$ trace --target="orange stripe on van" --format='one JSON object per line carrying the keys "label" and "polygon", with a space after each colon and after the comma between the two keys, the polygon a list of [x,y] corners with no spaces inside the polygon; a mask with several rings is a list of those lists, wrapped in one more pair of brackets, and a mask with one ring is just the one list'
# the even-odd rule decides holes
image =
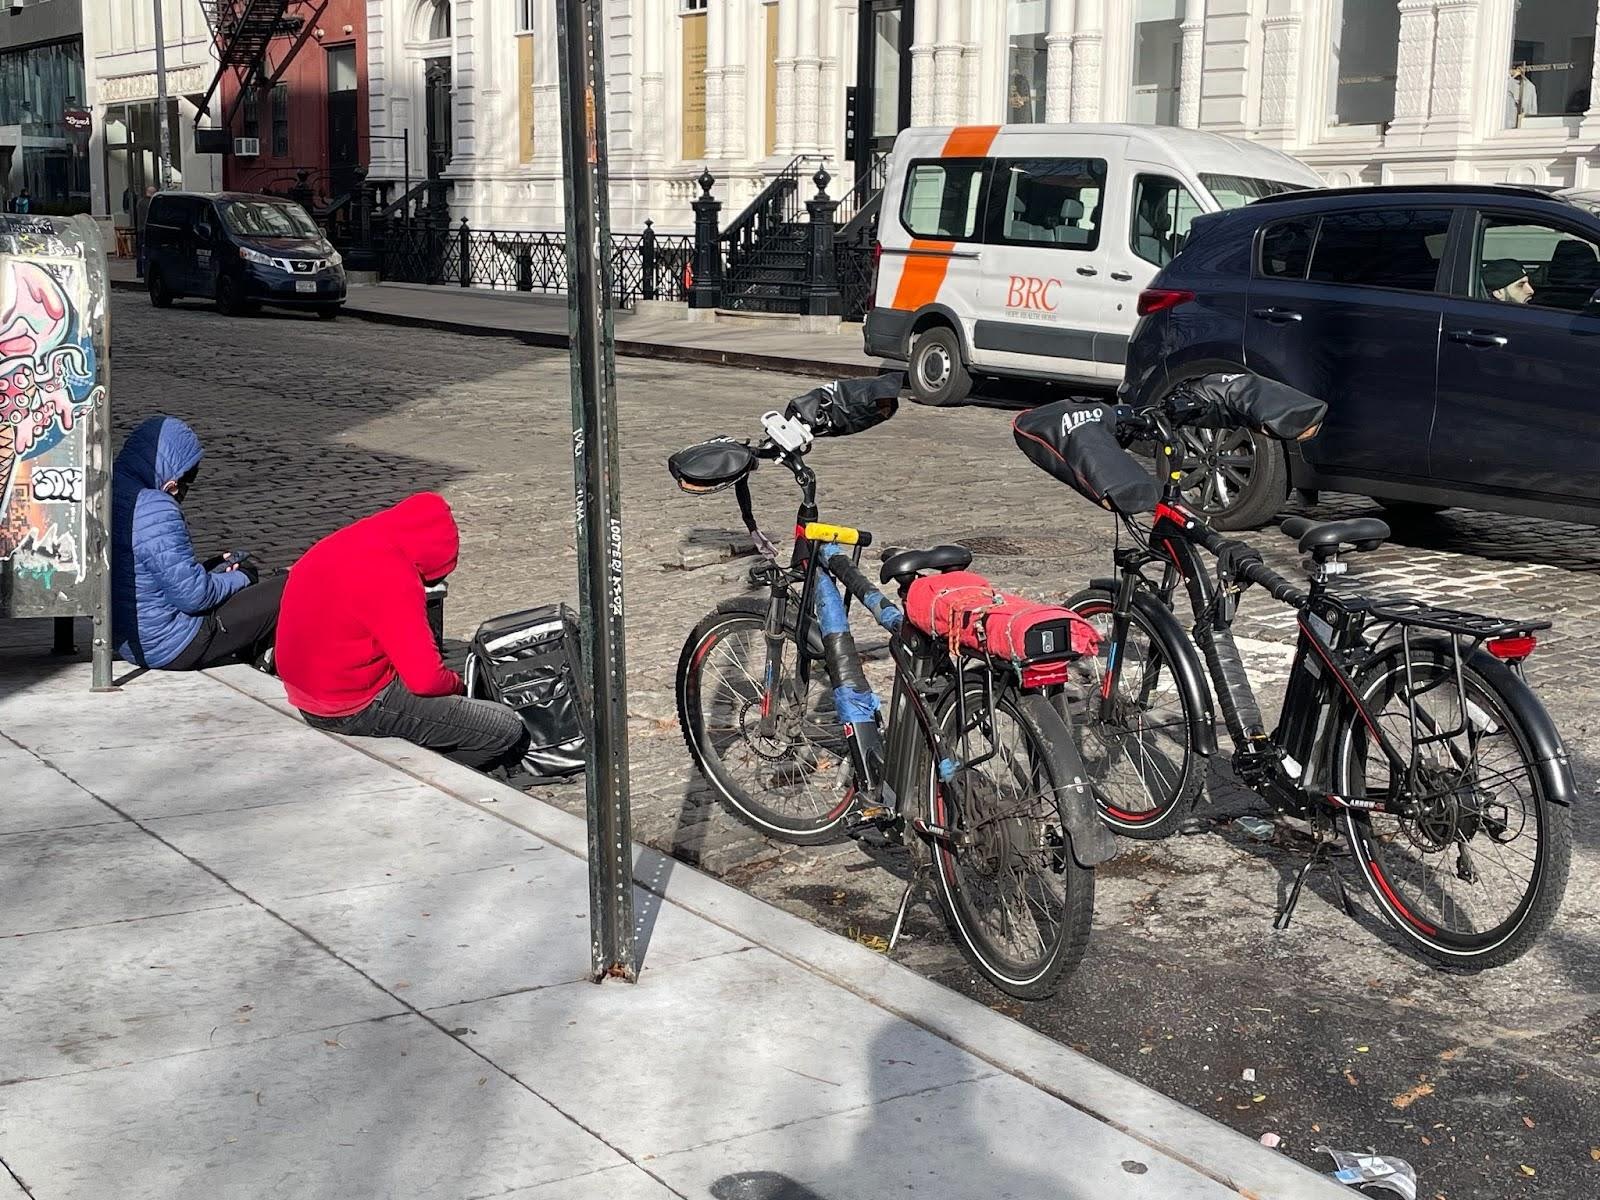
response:
{"label": "orange stripe on van", "polygon": [[947,272],[950,261],[949,253],[954,247],[954,242],[913,239],[906,258],[891,307],[898,310],[916,310],[935,300]]}
{"label": "orange stripe on van", "polygon": [[987,155],[993,141],[1000,129],[999,125],[956,127],[949,135],[941,153],[941,157],[983,157]]}

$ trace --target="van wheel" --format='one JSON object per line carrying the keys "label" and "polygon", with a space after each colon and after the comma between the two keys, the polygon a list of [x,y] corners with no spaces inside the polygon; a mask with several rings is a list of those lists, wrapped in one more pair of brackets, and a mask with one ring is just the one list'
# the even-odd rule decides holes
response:
{"label": "van wheel", "polygon": [[237,281],[227,275],[222,275],[216,285],[215,300],[218,311],[224,315],[232,317],[247,316],[258,310],[258,306],[245,300]]}
{"label": "van wheel", "polygon": [[147,273],[147,289],[152,305],[157,308],[170,308],[173,302],[174,297],[168,286],[160,269],[152,266]]}
{"label": "van wheel", "polygon": [[912,347],[908,362],[909,385],[912,399],[921,404],[944,407],[959,404],[967,398],[971,390],[971,378],[962,361],[960,341],[954,330],[946,326],[935,326],[918,335]]}

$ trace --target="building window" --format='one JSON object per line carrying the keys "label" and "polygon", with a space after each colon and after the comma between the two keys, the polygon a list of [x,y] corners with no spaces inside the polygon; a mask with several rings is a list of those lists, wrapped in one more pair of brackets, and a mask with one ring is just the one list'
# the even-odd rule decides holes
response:
{"label": "building window", "polygon": [[358,88],[356,58],[356,48],[352,45],[329,47],[326,53],[328,92],[333,93],[353,92]]}
{"label": "building window", "polygon": [[1517,127],[1532,118],[1586,113],[1590,108],[1597,7],[1596,0],[1517,0],[1510,62],[1506,80],[1505,121],[1508,127]]}
{"label": "building window", "polygon": [[1009,123],[1042,122],[1045,118],[1045,96],[1047,72],[1047,0],[1010,0],[1008,7],[1008,76],[1005,120]]}
{"label": "building window", "polygon": [[680,7],[680,12],[686,13],[703,12],[707,10],[707,0],[681,0]]}
{"label": "building window", "polygon": [[1133,223],[1130,233],[1130,245],[1137,256],[1159,267],[1168,264],[1184,247],[1192,220],[1203,211],[1190,191],[1180,182],[1167,176],[1141,176],[1136,179]]}
{"label": "building window", "polygon": [[1382,125],[1393,119],[1400,22],[1398,0],[1343,0],[1335,33],[1335,64],[1334,125]]}
{"label": "building window", "polygon": [[241,136],[246,138],[259,139],[260,133],[260,93],[254,86],[244,90],[240,103],[240,111],[242,115]]}
{"label": "building window", "polygon": [[428,36],[429,40],[443,40],[452,37],[452,0],[434,0],[429,23]]}
{"label": "building window", "polygon": [[532,33],[535,28],[535,16],[538,0],[517,0],[516,25],[515,32],[520,33]]}
{"label": "building window", "polygon": [[1427,293],[1436,289],[1439,266],[1452,214],[1444,209],[1365,209],[1324,217],[1311,258],[1309,279],[1318,282]]}
{"label": "building window", "polygon": [[916,236],[946,239],[971,239],[977,236],[980,216],[979,206],[986,164],[984,160],[948,160],[950,161],[913,163],[910,168],[902,202],[901,219],[907,230]]}
{"label": "building window", "polygon": [[996,163],[996,192],[1002,191],[1001,180],[1007,181],[1004,187],[1001,242],[1090,250],[1097,248],[1107,170],[1106,160],[1105,159],[1001,160]]}
{"label": "building window", "polygon": [[1134,47],[1128,120],[1141,123],[1176,125],[1178,114],[1182,48],[1181,11],[1183,0],[1138,0],[1134,28]]}
{"label": "building window", "polygon": [[272,156],[285,158],[289,153],[289,90],[287,84],[278,84],[271,89]]}

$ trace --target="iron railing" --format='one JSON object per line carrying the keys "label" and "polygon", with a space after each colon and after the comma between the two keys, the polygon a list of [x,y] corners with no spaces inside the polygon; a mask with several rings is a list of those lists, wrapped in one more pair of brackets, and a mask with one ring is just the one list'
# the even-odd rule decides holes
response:
{"label": "iron railing", "polygon": [[[836,224],[840,227],[841,239],[850,236],[853,232],[852,227],[859,218],[875,220],[877,208],[886,179],[889,154],[886,150],[873,153],[866,170],[858,176],[853,187],[841,200],[835,215]],[[870,215],[865,211],[870,207],[872,211]]]}
{"label": "iron railing", "polygon": [[[380,271],[384,281],[431,284],[564,295],[567,284],[567,248],[565,231],[517,231],[472,229],[464,219],[454,227],[423,218],[389,220],[383,232]],[[686,298],[686,267],[692,258],[693,238],[688,234],[657,234],[648,220],[643,233],[611,235],[611,259],[614,301],[620,305],[655,299],[682,301]]]}

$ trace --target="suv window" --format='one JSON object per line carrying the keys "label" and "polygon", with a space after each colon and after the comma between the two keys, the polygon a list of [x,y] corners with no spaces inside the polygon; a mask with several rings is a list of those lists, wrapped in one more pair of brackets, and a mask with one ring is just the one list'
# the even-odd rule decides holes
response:
{"label": "suv window", "polygon": [[1137,256],[1159,267],[1168,264],[1183,247],[1188,237],[1191,223],[1202,211],[1197,200],[1183,183],[1166,176],[1140,175],[1135,181],[1133,219],[1130,231],[1130,247]]}
{"label": "suv window", "polygon": [[900,214],[903,225],[915,236],[951,240],[971,239],[977,235],[982,188],[987,159],[913,162],[909,165]]}
{"label": "suv window", "polygon": [[185,211],[183,205],[183,198],[175,196],[158,194],[151,199],[146,218],[147,222],[180,227],[187,224]]}
{"label": "suv window", "polygon": [[1320,217],[1307,217],[1276,222],[1265,227],[1262,234],[1257,274],[1262,277],[1271,278],[1305,279]]}
{"label": "suv window", "polygon": [[1068,159],[1009,159],[996,161],[996,195],[1000,205],[999,242],[1090,250],[1097,248],[1107,170],[1106,160],[1095,158]]}
{"label": "suv window", "polygon": [[1468,293],[1476,298],[1526,304],[1530,306],[1574,312],[1583,311],[1600,286],[1600,248],[1593,239],[1527,216],[1484,214],[1480,220]]}
{"label": "suv window", "polygon": [[1451,217],[1449,209],[1364,209],[1324,215],[1312,254],[1308,278],[1320,282],[1424,292],[1434,292]]}

